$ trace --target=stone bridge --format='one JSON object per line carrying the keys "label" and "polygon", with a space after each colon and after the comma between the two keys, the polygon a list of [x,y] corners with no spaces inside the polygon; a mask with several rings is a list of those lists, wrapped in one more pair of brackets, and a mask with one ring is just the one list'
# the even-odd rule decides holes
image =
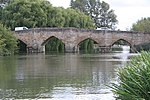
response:
{"label": "stone bridge", "polygon": [[86,39],[91,39],[95,41],[98,44],[99,48],[111,48],[114,43],[119,40],[123,40],[129,44],[132,51],[133,50],[134,52],[134,45],[138,45],[144,43],[149,43],[150,41],[150,34],[146,33],[133,32],[127,31],[119,31],[101,30],[90,30],[71,28],[35,28],[31,29],[18,31],[15,31],[15,35],[17,39],[25,43],[27,47],[27,51],[29,51],[29,49],[37,50],[37,52],[45,52],[45,46],[48,41],[51,37],[55,37],[62,41],[65,45],[65,52],[78,52],[79,48],[79,44]]}

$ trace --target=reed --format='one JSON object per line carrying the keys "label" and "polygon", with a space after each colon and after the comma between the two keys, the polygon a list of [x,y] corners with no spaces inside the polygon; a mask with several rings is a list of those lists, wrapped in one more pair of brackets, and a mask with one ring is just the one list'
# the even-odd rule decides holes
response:
{"label": "reed", "polygon": [[115,94],[116,99],[119,100],[150,100],[150,52],[142,52],[141,55],[137,56],[133,58],[132,58],[130,63],[124,67],[120,68],[117,70],[117,74],[119,78],[119,79],[118,83],[112,83],[110,87],[112,88],[112,90]]}

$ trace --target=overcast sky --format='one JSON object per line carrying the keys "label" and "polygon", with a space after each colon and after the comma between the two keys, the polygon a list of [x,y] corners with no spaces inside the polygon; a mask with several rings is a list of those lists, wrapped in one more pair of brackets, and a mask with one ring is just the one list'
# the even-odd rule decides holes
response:
{"label": "overcast sky", "polygon": [[[111,9],[115,10],[115,14],[117,15],[117,18],[119,22],[117,26],[117,29],[126,30],[130,29],[133,23],[137,22],[137,20],[139,20],[143,17],[150,17],[150,0],[101,0],[107,2],[110,6]],[[69,7],[70,3],[70,0],[49,0],[53,5],[54,6],[61,6],[65,8]]]}

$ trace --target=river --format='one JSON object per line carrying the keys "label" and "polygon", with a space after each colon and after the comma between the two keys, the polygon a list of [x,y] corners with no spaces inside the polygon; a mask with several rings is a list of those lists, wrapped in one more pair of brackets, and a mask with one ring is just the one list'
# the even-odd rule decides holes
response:
{"label": "river", "polygon": [[[19,55],[7,57],[0,57],[0,99],[23,99],[30,100],[28,99],[39,100],[115,100],[113,94],[110,90],[106,85],[109,85],[111,82],[116,80],[116,69],[125,65],[129,59],[126,57],[121,58],[123,53],[115,54],[74,54],[68,53],[66,54],[37,54],[23,55]],[[126,54],[122,56],[127,56]]]}

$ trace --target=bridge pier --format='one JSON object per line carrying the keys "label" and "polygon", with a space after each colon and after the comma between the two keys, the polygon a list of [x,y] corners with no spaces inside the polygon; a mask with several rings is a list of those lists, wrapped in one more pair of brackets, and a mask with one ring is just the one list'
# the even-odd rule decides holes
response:
{"label": "bridge pier", "polygon": [[38,53],[38,48],[36,48],[36,49],[31,46],[28,46],[27,49],[27,53]]}
{"label": "bridge pier", "polygon": [[72,44],[66,44],[65,47],[65,52],[68,53],[72,53],[77,52],[77,48]]}
{"label": "bridge pier", "polygon": [[111,46],[99,46],[99,52],[102,53],[108,53],[112,52],[112,50]]}
{"label": "bridge pier", "polygon": [[34,47],[36,46],[27,45],[26,49],[27,53],[45,53],[45,46],[40,46]]}

